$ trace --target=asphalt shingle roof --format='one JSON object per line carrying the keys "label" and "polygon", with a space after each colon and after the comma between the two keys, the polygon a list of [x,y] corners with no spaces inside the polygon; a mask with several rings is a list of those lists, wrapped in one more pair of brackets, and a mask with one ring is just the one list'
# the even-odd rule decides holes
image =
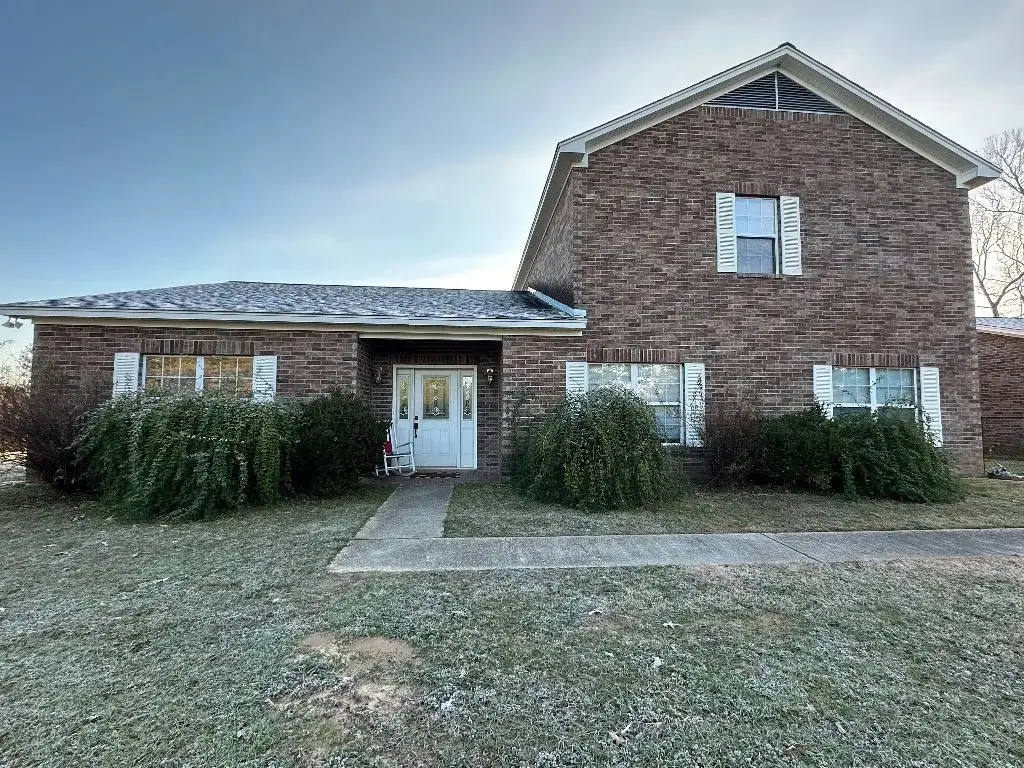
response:
{"label": "asphalt shingle roof", "polygon": [[28,317],[33,309],[107,310],[152,311],[154,315],[164,312],[223,312],[431,319],[518,320],[565,320],[570,316],[523,291],[482,290],[274,283],[232,281],[223,283],[204,284],[23,302],[4,305],[6,309],[24,308]]}
{"label": "asphalt shingle roof", "polygon": [[979,330],[986,329],[1024,332],[1024,318],[1015,318],[1001,317],[997,318],[991,317],[976,317],[976,324]]}

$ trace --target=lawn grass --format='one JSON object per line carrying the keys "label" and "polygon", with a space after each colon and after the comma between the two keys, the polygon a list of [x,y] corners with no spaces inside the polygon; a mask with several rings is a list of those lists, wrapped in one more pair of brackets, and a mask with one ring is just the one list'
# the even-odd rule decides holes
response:
{"label": "lawn grass", "polygon": [[1019,645],[1024,616],[1024,562],[1017,559],[946,560],[864,565],[446,573],[328,577],[325,565],[384,496],[377,487],[334,502],[253,511],[215,521],[171,526],[117,524],[93,503],[68,502],[29,487],[0,493],[0,766],[365,766],[537,768],[559,766],[1006,766],[1024,763],[1024,656]]}
{"label": "lawn grass", "polygon": [[526,500],[507,485],[456,485],[449,507],[445,525],[445,537],[473,537],[734,532],[826,531],[1001,527],[1024,527],[1024,483],[974,478],[967,479],[968,494],[964,501],[951,504],[918,504],[866,499],[850,501],[843,497],[778,491],[760,488],[718,489],[696,486],[654,506],[637,509],[588,512]]}

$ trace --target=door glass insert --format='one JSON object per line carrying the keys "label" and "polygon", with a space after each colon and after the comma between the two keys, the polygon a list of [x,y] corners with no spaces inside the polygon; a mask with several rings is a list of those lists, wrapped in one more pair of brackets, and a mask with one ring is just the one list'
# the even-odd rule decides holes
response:
{"label": "door glass insert", "polygon": [[462,418],[470,421],[473,417],[473,377],[470,375],[462,375]]}
{"label": "door glass insert", "polygon": [[409,390],[410,376],[406,374],[398,376],[398,418],[401,420],[409,420]]}
{"label": "door glass insert", "polygon": [[423,387],[424,419],[449,419],[449,376],[423,376]]}

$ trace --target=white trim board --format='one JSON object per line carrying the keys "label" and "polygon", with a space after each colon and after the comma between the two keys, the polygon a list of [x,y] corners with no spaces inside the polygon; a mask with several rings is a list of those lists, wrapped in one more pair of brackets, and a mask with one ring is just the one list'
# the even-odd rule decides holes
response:
{"label": "white trim board", "polygon": [[271,324],[284,323],[363,326],[410,326],[496,328],[586,328],[585,318],[571,317],[554,320],[532,320],[477,318],[412,317],[270,313],[253,313],[222,311],[154,310],[77,309],[67,308],[36,308],[0,306],[0,313],[21,318],[74,318],[144,320],[148,319],[171,320],[189,320]]}
{"label": "white trim board", "polygon": [[573,167],[588,167],[589,153],[597,151],[773,72],[779,72],[853,116],[951,173],[958,188],[974,188],[1000,176],[1000,168],[917,120],[788,43],[638,109],[562,141],[557,145],[513,286],[515,290],[524,290],[527,274]]}
{"label": "white trim board", "polygon": [[[180,319],[151,317],[135,318],[72,316],[33,317],[33,322],[38,326],[126,326],[134,328],[201,328],[226,330],[291,331],[320,330],[345,331],[356,333],[362,338],[395,339],[452,339],[481,340],[500,339],[506,336],[582,336],[586,323],[573,322],[551,327],[521,328],[458,326],[391,326],[354,324],[348,325],[319,322],[297,323],[283,322],[279,323],[234,321],[226,319]],[[388,327],[394,330],[381,330]]]}

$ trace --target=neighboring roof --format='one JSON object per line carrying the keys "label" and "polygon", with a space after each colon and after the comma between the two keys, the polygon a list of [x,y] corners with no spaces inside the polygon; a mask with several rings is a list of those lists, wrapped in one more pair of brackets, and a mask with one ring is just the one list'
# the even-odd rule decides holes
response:
{"label": "neighboring roof", "polygon": [[453,289],[275,283],[235,281],[24,302],[0,305],[0,314],[29,318],[52,318],[56,317],[235,321],[258,322],[305,322],[365,325],[455,325],[479,327],[585,327],[585,317],[534,291],[473,290]]}
{"label": "neighboring roof", "polygon": [[1024,337],[1024,318],[992,317],[977,317],[976,322],[977,330],[981,332]]}
{"label": "neighboring roof", "polygon": [[555,152],[513,287],[520,290],[526,287],[524,281],[572,167],[586,167],[589,153],[594,152],[725,94],[774,72],[780,72],[796,83],[952,173],[959,188],[974,188],[998,177],[1002,169],[916,120],[788,43],[784,43],[775,49],[620,117],[560,142]]}

